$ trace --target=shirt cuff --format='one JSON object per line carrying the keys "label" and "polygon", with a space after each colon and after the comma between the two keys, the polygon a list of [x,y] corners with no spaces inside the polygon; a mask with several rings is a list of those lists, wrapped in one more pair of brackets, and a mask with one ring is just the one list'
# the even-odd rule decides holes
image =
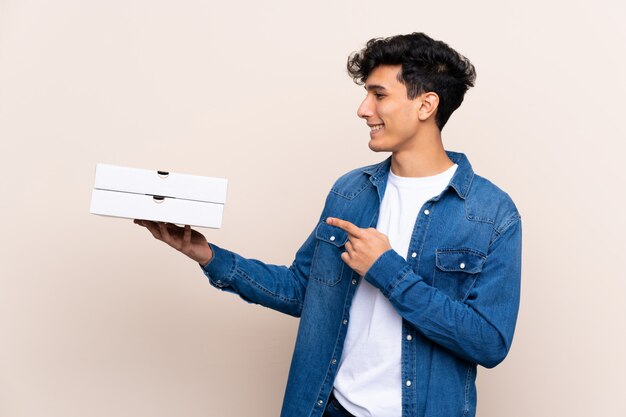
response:
{"label": "shirt cuff", "polygon": [[209,243],[209,245],[213,253],[212,259],[204,266],[200,265],[200,266],[212,285],[220,289],[227,289],[231,284],[235,276],[236,259],[234,253]]}
{"label": "shirt cuff", "polygon": [[366,273],[364,278],[372,285],[380,290],[384,296],[388,298],[393,290],[399,282],[403,280],[408,273],[412,271],[406,260],[399,255],[395,250],[389,249],[380,256],[369,269]]}

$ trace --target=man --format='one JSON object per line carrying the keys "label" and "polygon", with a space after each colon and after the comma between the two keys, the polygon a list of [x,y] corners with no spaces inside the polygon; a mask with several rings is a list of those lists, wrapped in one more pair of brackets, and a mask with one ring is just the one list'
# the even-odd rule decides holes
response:
{"label": "man", "polygon": [[291,267],[271,265],[245,258],[210,243],[198,232],[169,224],[137,221],[155,236],[199,262],[212,285],[248,300],[301,318],[281,415],[285,417],[322,416],[422,416],[437,417],[474,416],[476,411],[476,364],[490,368],[503,361],[511,345],[519,303],[521,260],[521,217],[509,196],[481,176],[475,175],[465,155],[443,150],[441,130],[476,78],[472,63],[445,44],[420,33],[370,40],[364,49],[348,58],[348,71],[356,82],[364,85],[367,95],[356,112],[371,128],[369,146],[374,152],[391,151],[391,157],[378,164],[354,170],[337,179],[327,198],[318,225],[299,250]]}

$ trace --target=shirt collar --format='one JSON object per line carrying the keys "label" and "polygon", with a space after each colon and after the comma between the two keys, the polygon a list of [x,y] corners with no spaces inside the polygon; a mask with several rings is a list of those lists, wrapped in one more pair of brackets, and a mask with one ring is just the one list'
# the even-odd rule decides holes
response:
{"label": "shirt collar", "polygon": [[[474,176],[474,172],[468,159],[465,154],[451,151],[445,151],[448,156],[458,167],[449,184],[463,200],[465,199],[469,191]],[[378,164],[364,168],[364,172],[370,175],[370,179],[377,187],[382,181],[386,181],[390,170],[391,162],[391,157],[390,157]]]}

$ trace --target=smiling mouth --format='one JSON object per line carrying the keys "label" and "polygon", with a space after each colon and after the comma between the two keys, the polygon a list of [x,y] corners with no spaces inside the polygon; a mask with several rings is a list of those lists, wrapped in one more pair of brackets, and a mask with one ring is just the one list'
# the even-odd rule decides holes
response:
{"label": "smiling mouth", "polygon": [[376,132],[383,129],[384,128],[384,124],[378,124],[374,125],[369,125],[371,130],[371,132]]}

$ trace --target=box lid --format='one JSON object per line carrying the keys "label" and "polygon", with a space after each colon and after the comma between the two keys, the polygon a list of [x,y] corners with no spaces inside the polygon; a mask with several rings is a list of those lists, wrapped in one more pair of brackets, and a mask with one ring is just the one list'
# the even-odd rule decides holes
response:
{"label": "box lid", "polygon": [[94,188],[96,189],[159,196],[224,204],[226,199],[227,179],[175,173],[164,171],[157,171],[103,164],[97,164]]}

